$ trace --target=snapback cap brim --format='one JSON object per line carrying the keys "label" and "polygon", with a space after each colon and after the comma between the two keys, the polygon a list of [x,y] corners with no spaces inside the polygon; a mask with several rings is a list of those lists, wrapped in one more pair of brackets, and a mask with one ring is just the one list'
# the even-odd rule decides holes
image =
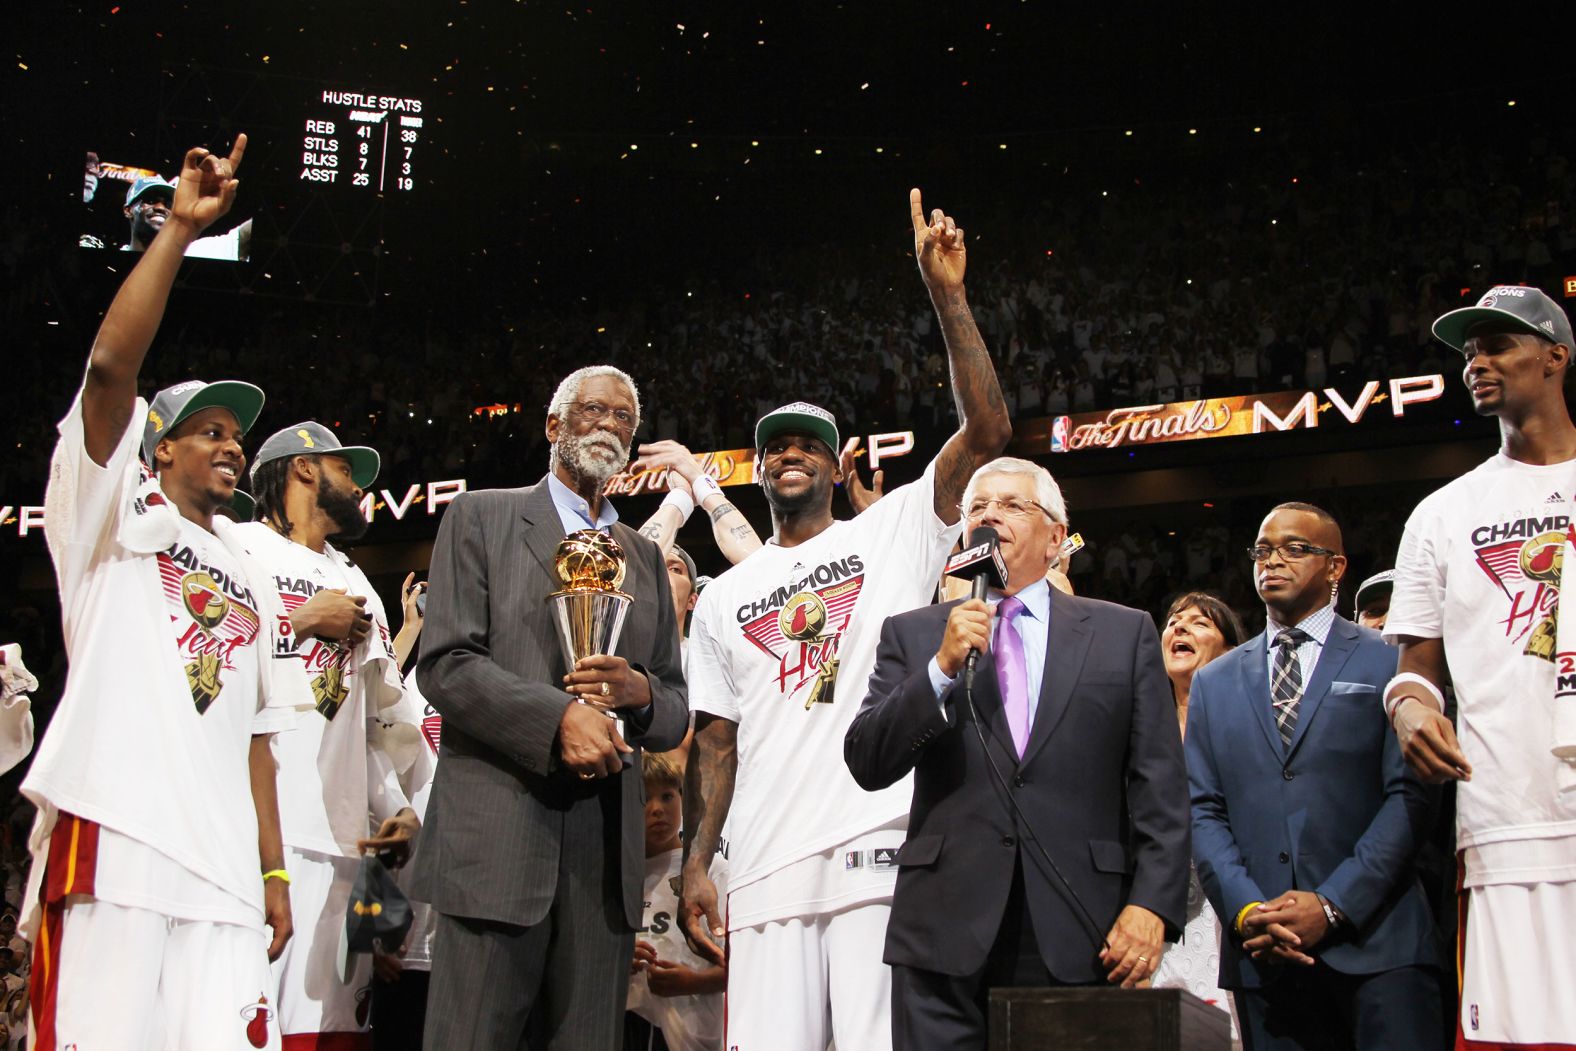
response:
{"label": "snapback cap brim", "polygon": [[349,462],[353,481],[356,486],[364,490],[378,477],[381,463],[380,455],[370,447],[353,446],[330,450],[322,450],[322,455],[342,457]]}
{"label": "snapback cap brim", "polygon": [[208,384],[188,400],[168,426],[167,432],[172,432],[182,422],[201,410],[211,407],[224,407],[234,413],[243,432],[250,432],[261,412],[265,399],[263,390],[245,381],[215,381]]}
{"label": "snapback cap brim", "polygon": [[1462,351],[1471,330],[1481,324],[1494,324],[1498,330],[1535,335],[1546,340],[1555,341],[1549,333],[1514,313],[1494,307],[1472,306],[1450,311],[1436,319],[1431,329],[1435,337],[1457,351]]}

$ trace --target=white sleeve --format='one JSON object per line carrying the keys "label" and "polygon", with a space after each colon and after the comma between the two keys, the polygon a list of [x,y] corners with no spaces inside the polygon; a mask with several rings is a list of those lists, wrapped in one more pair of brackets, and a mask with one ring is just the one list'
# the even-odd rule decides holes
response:
{"label": "white sleeve", "polygon": [[1442,524],[1433,499],[1426,499],[1413,513],[1407,522],[1398,552],[1390,607],[1384,631],[1385,641],[1396,644],[1401,636],[1433,639],[1442,637],[1446,576]]}
{"label": "white sleeve", "polygon": [[894,542],[887,547],[899,558],[921,557],[932,554],[939,546],[944,556],[962,531],[962,520],[949,525],[941,520],[935,509],[935,461],[931,460],[919,479],[898,488],[863,513],[859,519],[869,518],[872,526]]}
{"label": "white sleeve", "polygon": [[693,712],[704,712],[734,721],[740,722],[740,708],[724,645],[713,626],[713,619],[727,612],[718,608],[721,589],[713,585],[704,591],[693,615],[688,645],[686,673],[688,681],[689,704]]}
{"label": "white sleeve", "polygon": [[377,748],[367,747],[367,792],[369,808],[376,822],[380,824],[411,805],[400,785],[398,776],[393,764],[385,752]]}
{"label": "white sleeve", "polygon": [[100,467],[86,451],[81,390],[66,415],[57,426],[60,437],[53,453],[45,498],[45,535],[59,575],[64,604],[100,544],[115,537],[128,504],[139,484],[137,450],[148,409],[143,399],[137,399],[130,419],[108,462]]}
{"label": "white sleeve", "polygon": [[239,261],[239,237],[240,225],[225,233],[203,237],[191,242],[184,254],[186,258],[200,258],[233,261]]}

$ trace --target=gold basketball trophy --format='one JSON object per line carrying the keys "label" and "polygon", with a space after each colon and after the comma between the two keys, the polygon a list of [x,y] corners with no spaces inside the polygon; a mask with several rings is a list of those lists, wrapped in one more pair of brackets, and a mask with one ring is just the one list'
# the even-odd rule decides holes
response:
{"label": "gold basketball trophy", "polygon": [[[617,645],[633,596],[619,590],[625,575],[626,557],[620,545],[610,536],[600,531],[587,529],[570,533],[560,542],[554,556],[554,570],[562,588],[548,596],[567,669],[573,671],[578,661],[587,656],[612,654]],[[623,738],[623,720],[608,712],[617,725],[619,736]]]}

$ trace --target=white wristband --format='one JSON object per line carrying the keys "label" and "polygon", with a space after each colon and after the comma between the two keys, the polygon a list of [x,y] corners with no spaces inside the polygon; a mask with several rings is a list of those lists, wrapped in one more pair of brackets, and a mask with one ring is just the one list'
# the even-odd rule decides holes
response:
{"label": "white wristband", "polygon": [[703,505],[708,497],[713,495],[722,496],[721,486],[709,474],[701,473],[690,483],[696,504]]}
{"label": "white wristband", "polygon": [[662,506],[672,506],[681,513],[681,525],[689,519],[695,507],[695,502],[690,493],[681,488],[673,488],[668,491],[662,502]]}
{"label": "white wristband", "polygon": [[1419,674],[1408,672],[1403,672],[1396,675],[1390,680],[1385,689],[1383,703],[1386,719],[1393,721],[1395,710],[1406,696],[1417,696],[1410,693],[1400,696],[1392,696],[1400,685],[1411,683],[1421,687],[1426,694],[1432,699],[1437,710],[1442,714],[1445,708],[1445,698],[1437,686]]}

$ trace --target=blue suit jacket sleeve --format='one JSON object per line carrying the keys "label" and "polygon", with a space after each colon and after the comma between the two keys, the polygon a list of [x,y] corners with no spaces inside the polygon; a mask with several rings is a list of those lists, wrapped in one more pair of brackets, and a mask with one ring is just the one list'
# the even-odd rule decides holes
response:
{"label": "blue suit jacket sleeve", "polygon": [[1231,829],[1229,815],[1212,744],[1208,682],[1210,677],[1196,673],[1191,686],[1185,748],[1192,809],[1192,835],[1193,855],[1201,885],[1222,923],[1229,931],[1239,911],[1251,902],[1264,900],[1264,893],[1247,871]]}
{"label": "blue suit jacket sleeve", "polygon": [[[1429,791],[1409,770],[1402,756],[1397,736],[1386,727],[1383,736],[1384,801],[1357,843],[1351,856],[1342,861],[1317,889],[1357,927],[1364,928],[1399,881],[1406,875],[1432,820],[1433,800]],[[1375,705],[1374,719],[1384,720],[1382,705]]]}

